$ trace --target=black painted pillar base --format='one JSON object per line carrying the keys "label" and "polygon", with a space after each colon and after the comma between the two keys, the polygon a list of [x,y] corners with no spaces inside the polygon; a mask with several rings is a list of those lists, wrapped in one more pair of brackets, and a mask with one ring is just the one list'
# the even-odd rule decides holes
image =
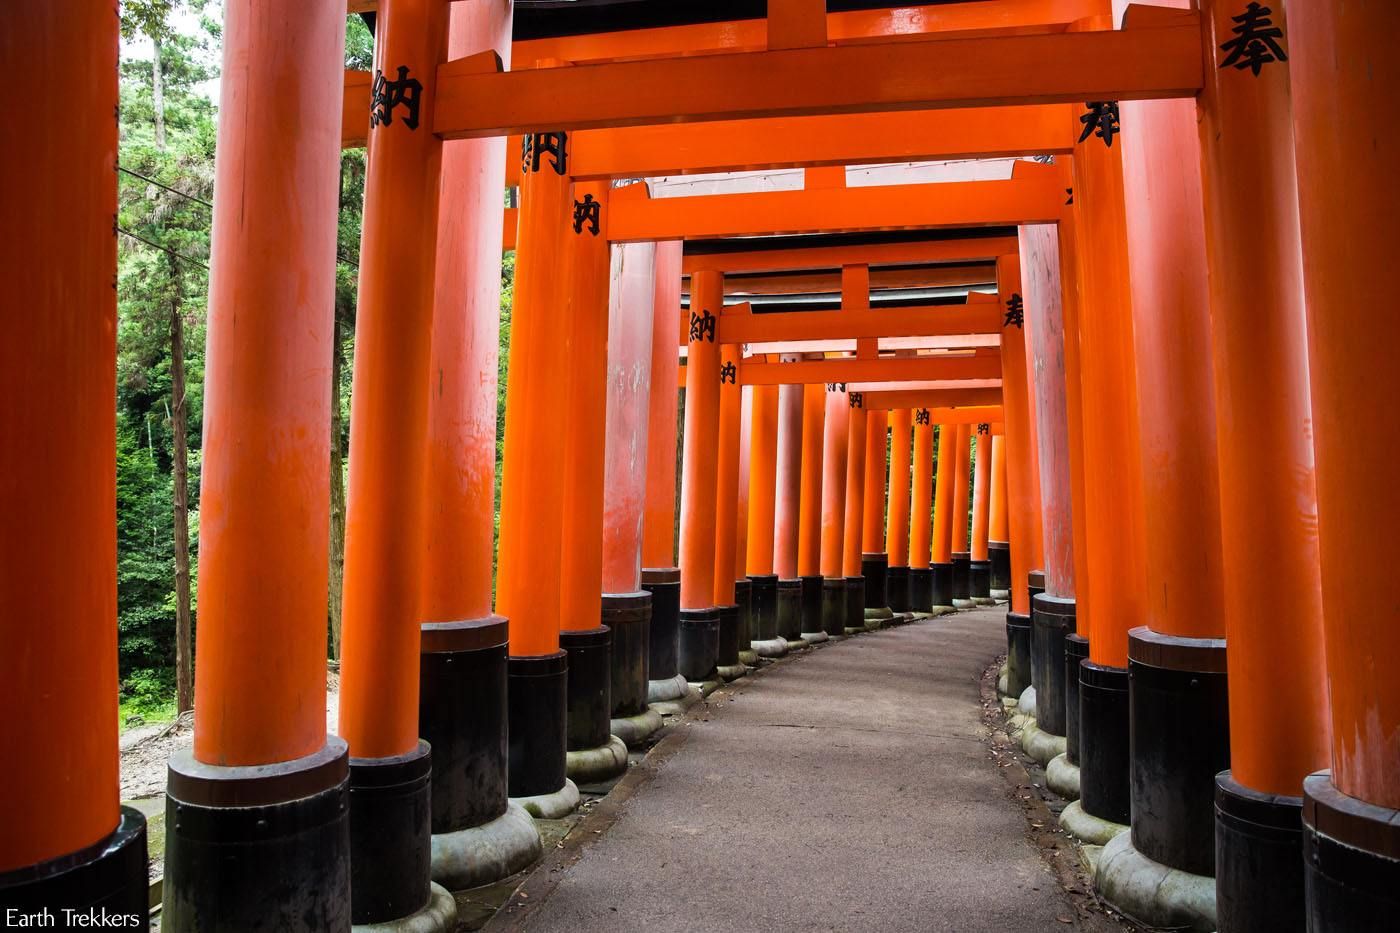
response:
{"label": "black painted pillar base", "polygon": [[932,567],[910,567],[909,572],[909,611],[921,613],[929,613],[933,606],[934,571]]}
{"label": "black painted pillar base", "polygon": [[121,807],[116,830],[91,846],[29,866],[0,874],[0,918],[7,918],[7,910],[14,910],[19,917],[40,916],[46,909],[57,923],[63,921],[65,908],[85,914],[94,910],[98,916],[132,918],[123,928],[149,932],[146,817],[130,807]]}
{"label": "black painted pillar base", "polygon": [[848,615],[845,578],[840,577],[822,579],[822,629],[830,638],[843,637]]}
{"label": "black painted pillar base", "polygon": [[751,642],[756,638],[752,610],[752,585],[748,578],[735,581],[735,598],[739,611],[738,644],[738,655],[741,663],[754,665],[757,659],[751,648]]}
{"label": "black painted pillar base", "polygon": [[1100,665],[1086,659],[1080,666],[1080,723],[1079,750],[1081,786],[1081,806],[1090,815],[1118,824],[1129,825],[1131,812],[1129,678],[1127,669]]}
{"label": "black painted pillar base", "polygon": [[1222,771],[1215,779],[1216,908],[1219,933],[1304,933],[1306,926],[1302,815],[1302,798],[1265,794],[1236,783],[1231,771]]}
{"label": "black painted pillar base", "polygon": [[351,927],[351,854],[349,808],[349,758],[344,740],[330,735],[321,749],[303,758],[266,766],[214,766],[197,762],[188,748],[175,753],[169,761],[166,801],[166,842],[161,929],[167,933],[245,933],[250,930],[274,930],[295,933],[348,933]]}
{"label": "black painted pillar base", "polygon": [[678,672],[690,683],[699,683],[716,679],[719,654],[720,628],[720,607],[708,607],[700,610],[681,610],[679,616]]}
{"label": "black painted pillar base", "polygon": [[969,566],[969,588],[970,598],[977,600],[991,600],[991,564],[989,560],[971,560]]}
{"label": "black painted pillar base", "polygon": [[613,718],[624,718],[642,714],[647,711],[652,597],[646,590],[632,593],[602,594],[602,622],[611,630],[610,689]]}
{"label": "black painted pillar base", "polygon": [[648,676],[651,681],[671,681],[678,674],[677,655],[679,624],[680,568],[644,568],[641,572],[641,588],[652,595],[652,603],[649,640]]}
{"label": "black painted pillar base", "polygon": [[1080,723],[1080,662],[1089,657],[1089,641],[1079,634],[1066,634],[1064,641],[1065,715],[1066,754],[1068,762],[1077,766],[1080,764],[1079,751]]}
{"label": "black painted pillar base", "polygon": [[564,788],[566,782],[568,698],[568,654],[562,650],[548,655],[510,657],[508,663],[508,791],[511,798],[532,797],[553,794]]}
{"label": "black painted pillar base", "polygon": [[945,563],[935,562],[931,565],[932,577],[932,592],[931,597],[933,606],[953,607],[954,591],[954,576],[953,565],[950,561]]}
{"label": "black painted pillar base", "polygon": [[1017,699],[1031,683],[1031,662],[1032,644],[1030,615],[1008,611],[1006,617],[1007,641],[1007,695]]}
{"label": "black painted pillar base", "polygon": [[954,552],[952,556],[951,586],[952,604],[956,607],[965,608],[971,605],[970,586],[970,552]]}
{"label": "black painted pillar base", "polygon": [[802,630],[802,583],[799,577],[791,579],[779,579],[777,585],[777,636],[785,639],[790,643],[801,642],[800,634]]}
{"label": "black painted pillar base", "polygon": [[910,568],[906,566],[888,566],[887,571],[887,584],[888,606],[894,613],[906,613],[910,611],[910,584],[909,580]]}
{"label": "black painted pillar base", "polygon": [[843,634],[855,634],[865,631],[865,580],[863,576],[846,576],[845,580],[846,602],[847,610]]}
{"label": "black painted pillar base", "polygon": [[1343,794],[1333,784],[1330,771],[1320,771],[1305,779],[1303,787],[1303,834],[1308,933],[1356,933],[1394,929],[1400,912],[1400,810],[1378,806]]}
{"label": "black painted pillar base", "polygon": [[1011,575],[1010,568],[1010,546],[1008,542],[989,541],[988,552],[991,569],[990,589],[1004,593],[1009,592]]}
{"label": "black painted pillar base", "polygon": [[584,630],[562,630],[559,634],[561,647],[567,654],[567,704],[566,751],[580,751],[602,747],[609,742],[611,718],[611,668],[612,634],[608,626],[600,626]]}
{"label": "black painted pillar base", "polygon": [[778,638],[777,617],[777,595],[778,577],[774,575],[756,575],[748,577],[751,584],[751,621],[754,641],[767,641]]}
{"label": "black painted pillar base", "polygon": [[385,758],[350,758],[349,774],[352,920],[355,925],[383,923],[410,917],[428,904],[430,894],[432,757],[429,743],[420,740],[416,748],[404,755]]}
{"label": "black painted pillar base", "polygon": [[1229,727],[1225,640],[1172,637],[1140,626],[1129,631],[1129,693],[1131,738],[1132,838],[1134,848],[1155,862],[1200,876],[1215,876],[1215,775],[1229,767]]}
{"label": "black painted pillar base", "polygon": [[716,663],[717,667],[732,668],[739,666],[740,608],[737,603],[717,607],[719,621]]}
{"label": "black painted pillar base", "polygon": [[823,577],[817,575],[800,577],[801,589],[800,634],[814,634],[823,632],[822,607],[822,591]]}
{"label": "black painted pillar base", "polygon": [[889,600],[887,574],[888,558],[886,553],[862,553],[862,576],[865,581],[865,609],[889,609]]}
{"label": "black painted pillar base", "polygon": [[499,616],[462,622],[422,624],[421,628],[419,732],[432,748],[431,830],[435,834],[446,834],[486,824],[502,815],[507,809],[507,621]]}
{"label": "black painted pillar base", "polygon": [[1076,604],[1074,600],[1039,593],[1032,601],[1032,683],[1036,689],[1037,727],[1053,735],[1062,736],[1066,734],[1066,708],[1068,690],[1065,661],[1065,637],[1075,632],[1076,618]]}

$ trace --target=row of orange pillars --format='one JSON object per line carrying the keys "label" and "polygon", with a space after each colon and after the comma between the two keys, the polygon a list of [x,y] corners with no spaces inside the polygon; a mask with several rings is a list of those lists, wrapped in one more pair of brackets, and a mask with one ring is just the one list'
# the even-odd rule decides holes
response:
{"label": "row of orange pillars", "polygon": [[[742,663],[743,640],[757,654],[862,626],[892,603],[917,612],[978,583],[934,585],[967,534],[964,429],[945,424],[935,487],[931,428],[895,411],[888,569],[878,551],[882,414],[834,388],[739,389],[721,382],[726,353],[704,321],[722,303],[722,278],[697,274],[692,286],[679,570],[672,565],[678,243],[610,248],[572,223],[574,200],[625,196],[566,176],[555,133],[532,136],[523,166],[497,572],[492,600],[492,484],[503,141],[442,141],[394,121],[371,129],[355,372],[340,735],[327,735],[325,668],[331,347],[344,13],[339,3],[277,3],[277,29],[264,28],[267,2],[227,2],[207,355],[194,746],[169,762],[163,924],[169,930],[336,930],[406,917],[449,929],[443,890],[516,871],[540,846],[529,817],[574,806],[568,754],[606,771],[617,731],[650,729],[647,704]],[[1290,1],[1287,57],[1256,72],[1211,69],[1199,100],[1123,103],[1121,144],[1077,146],[1069,221],[1021,231],[1020,254],[998,263],[1002,298],[1020,296],[1026,323],[1002,327],[1005,496],[996,496],[996,443],[976,468],[988,503],[1003,502],[1010,548],[1007,693],[1019,693],[1051,750],[1086,839],[1102,831],[1101,888],[1111,861],[1188,885],[1214,874],[1211,910],[1219,930],[1388,930],[1400,879],[1400,628],[1382,571],[1400,556],[1396,363],[1384,269],[1399,201],[1394,6],[1351,0]],[[117,799],[114,455],[117,30],[110,4],[13,4],[0,12],[0,63],[64,108],[25,115],[23,137],[0,146],[4,192],[0,361],[0,699],[0,903],[25,915],[64,907],[147,919],[145,820]],[[446,4],[421,3],[381,28],[376,57],[430,76],[443,55],[510,45],[492,4]],[[978,514],[972,546],[996,537],[997,521]],[[1231,12],[1212,2],[1208,18],[1223,35]],[[928,522],[931,489],[953,501]],[[1207,923],[1178,902],[1178,927]]]}

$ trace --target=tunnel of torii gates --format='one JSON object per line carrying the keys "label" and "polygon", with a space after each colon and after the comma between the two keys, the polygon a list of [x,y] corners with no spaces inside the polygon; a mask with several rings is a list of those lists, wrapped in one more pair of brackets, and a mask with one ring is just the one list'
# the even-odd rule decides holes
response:
{"label": "tunnel of torii gates", "polygon": [[[343,72],[344,8],[298,0],[226,0],[209,307],[193,747],[169,761],[162,925],[168,930],[333,930],[410,918],[418,929],[450,929],[453,891],[509,875],[539,855],[534,818],[566,814],[673,710],[767,657],[999,597],[1009,598],[1003,690],[1065,808],[1065,830],[1103,848],[1095,881],[1107,901],[1152,924],[1228,931],[1379,930],[1395,916],[1400,880],[1400,618],[1376,575],[1400,561],[1397,379],[1384,276],[1400,204],[1399,3],[1327,1],[995,0],[899,7],[867,2],[581,3],[571,10],[500,0],[351,0],[375,27],[374,75]],[[66,104],[0,148],[4,342],[0,342],[0,695],[6,708],[0,806],[0,903],[147,912],[145,820],[118,800],[114,465],[117,23],[111,4],[58,0],[0,8],[0,66]],[[354,375],[339,733],[326,734],[325,675],[332,319],[339,149],[369,143]],[[516,254],[494,603],[492,522],[501,248]],[[795,169],[802,182],[695,193],[656,180]],[[958,177],[954,162],[1015,157],[1009,174]],[[865,166],[886,166],[883,185],[847,185]],[[676,514],[676,433],[684,439]]]}

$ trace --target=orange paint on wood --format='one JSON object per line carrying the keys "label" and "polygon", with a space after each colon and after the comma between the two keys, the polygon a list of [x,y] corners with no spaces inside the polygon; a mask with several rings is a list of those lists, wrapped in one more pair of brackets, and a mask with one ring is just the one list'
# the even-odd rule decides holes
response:
{"label": "orange paint on wood", "polygon": [[957,438],[956,459],[954,465],[953,506],[951,532],[951,549],[953,553],[966,553],[970,551],[968,530],[970,497],[969,488],[971,477],[971,441],[973,425],[961,424],[957,426]]}
{"label": "orange paint on wood", "polygon": [[903,567],[909,565],[910,519],[911,449],[912,412],[908,409],[897,409],[889,412],[890,440],[888,526],[888,540],[887,544],[889,567]]}
{"label": "orange paint on wood", "polygon": [[853,383],[917,381],[986,380],[1001,377],[1001,359],[994,349],[989,355],[947,355],[907,358],[797,360],[768,363],[746,360],[740,372],[741,383],[749,385],[800,384],[835,382]]}
{"label": "orange paint on wood", "polygon": [[822,383],[804,385],[803,398],[803,417],[799,519],[798,576],[815,576],[820,574],[821,553],[823,457],[826,390]]}
{"label": "orange paint on wood", "polygon": [[993,437],[992,450],[992,473],[989,500],[989,541],[1004,543],[1009,542],[1009,527],[1006,508],[1007,490],[1007,475],[1005,459],[1005,442],[1004,437]]}
{"label": "orange paint on wood", "polygon": [[[1089,578],[1087,514],[1085,474],[1084,417],[1080,332],[1083,301],[1076,251],[1076,208],[1066,211],[1057,232],[1062,301],[1062,318],[1064,338],[1066,398],[1066,418],[1071,488],[1071,510],[1076,614],[1078,631],[1089,632],[1092,621]],[[1068,178],[1072,180],[1072,167],[1066,165]]]}
{"label": "orange paint on wood", "polygon": [[676,311],[680,306],[682,242],[668,241],[656,245],[653,341],[647,436],[647,480],[643,530],[643,567],[670,568],[675,566],[677,423],[679,403],[679,358],[674,341]]}
{"label": "orange paint on wood", "polygon": [[[7,710],[3,744],[7,763],[0,786],[0,872],[17,870],[92,846],[116,829],[119,821],[116,500],[116,268],[118,25],[114,4],[72,3],[8,4],[0,9],[0,62],[63,102],[63,116],[37,114],[0,147],[5,227],[13,237],[0,257],[6,292],[0,311],[6,337],[0,343],[0,526],[0,601],[0,696]],[[295,616],[293,673],[303,673],[313,616],[315,577],[313,567],[309,579],[288,578],[289,591],[267,601],[264,614],[240,621],[271,637],[277,623]],[[327,505],[328,444],[318,435],[286,469],[310,466],[321,448],[320,474],[299,472]],[[316,741],[306,717],[268,737],[268,744],[293,749]],[[261,330],[272,322],[272,298],[258,295],[249,310],[250,326]],[[319,346],[328,367],[330,318],[303,339]],[[285,675],[285,698],[314,694],[315,683]],[[319,539],[305,528],[288,546],[311,552]],[[226,425],[229,408],[210,395],[215,427]],[[332,271],[327,262],[321,295],[330,308]],[[327,64],[331,47],[324,41],[309,64]],[[229,373],[210,357],[210,386]],[[334,222],[311,227],[324,247]],[[315,201],[334,215],[334,170],[327,184],[333,199]],[[312,163],[289,158],[281,167],[290,174]],[[216,548],[228,537],[217,524],[209,530]],[[308,307],[282,304],[280,321]],[[324,125],[309,132],[324,151]],[[325,589],[319,595],[323,650]],[[325,550],[320,551],[320,582],[325,586]],[[274,108],[273,116],[285,121],[289,107]],[[329,418],[328,390],[318,409]],[[215,608],[213,625],[230,626]],[[301,17],[319,26],[333,17]],[[245,698],[261,710],[265,698]]]}
{"label": "orange paint on wood", "polygon": [[722,307],[723,283],[720,274],[706,273],[693,278],[691,295],[692,319],[696,321],[687,353],[685,412],[680,528],[681,608],[689,611],[714,607],[717,510],[715,498],[717,493],[720,390],[720,346],[714,339],[712,326]]}
{"label": "orange paint on wood", "polygon": [[933,423],[931,418],[918,418],[919,411],[915,411],[912,462],[913,474],[911,496],[909,567],[922,569],[930,566],[931,556],[933,511]]}
{"label": "orange paint on wood", "polygon": [[885,549],[886,484],[888,435],[887,430],[888,412],[884,410],[872,410],[867,413],[867,421],[865,455],[866,461],[862,514],[862,550],[866,553],[883,553]]}
{"label": "orange paint on wood", "polygon": [[757,386],[750,389],[752,400],[748,527],[748,551],[745,571],[750,577],[774,574],[774,558],[779,391],[778,386]]}
{"label": "orange paint on wood", "polygon": [[[213,765],[257,765],[302,758],[325,745],[325,679],[329,517],[329,438],[338,176],[339,114],[324,107],[342,84],[344,18],[339,11],[315,5],[279,5],[283,17],[275,32],[261,26],[267,4],[242,0],[224,5],[224,62],[258,61],[258,68],[225,67],[221,82],[206,363],[196,653],[194,755]],[[418,372],[417,388],[425,403],[426,366]]]}
{"label": "orange paint on wood", "polygon": [[[834,269],[849,263],[863,261],[873,266],[896,264],[969,262],[992,260],[1016,246],[1014,237],[974,237],[969,239],[919,241],[904,243],[799,248],[692,254],[684,258],[683,269],[686,274],[708,269],[730,273]],[[942,311],[954,310],[945,306]]]}
{"label": "orange paint on wood", "polygon": [[846,471],[842,569],[845,576],[850,577],[860,576],[862,572],[863,530],[863,510],[866,463],[865,447],[868,423],[868,416],[859,399],[859,393],[848,393],[848,434]]}
{"label": "orange paint on wood", "polygon": [[972,515],[972,532],[970,548],[971,559],[975,561],[988,561],[988,543],[989,521],[988,516],[990,473],[992,448],[994,442],[991,434],[980,434],[976,436]]}
{"label": "orange paint on wood", "polygon": [[822,472],[821,560],[820,571],[824,577],[835,579],[843,576],[846,478],[849,441],[849,397],[844,387],[834,384],[826,389],[823,433]]}
{"label": "orange paint on wood", "polygon": [[[1031,425],[1031,398],[1028,391],[1025,362],[1024,317],[1019,325],[1014,315],[1018,306],[1025,315],[1019,256],[1007,256],[998,261],[999,298],[1007,312],[1007,319],[1002,332],[1002,344],[1007,363],[1003,380],[1003,408],[1006,416],[1007,506],[1011,560],[1011,607],[1014,612],[1028,614],[1030,610],[1028,575],[1036,566],[1040,518],[1034,477],[1035,463]],[[1126,651],[1126,628],[1124,638]]]}
{"label": "orange paint on wood", "polygon": [[800,534],[800,509],[804,387],[799,384],[789,384],[779,387],[776,484],[775,545],[774,553],[775,571],[781,579],[796,579],[798,575],[798,557]]}
{"label": "orange paint on wood", "polygon": [[988,388],[960,388],[938,389],[876,390],[863,393],[868,410],[881,409],[887,410],[928,408],[932,414],[931,424],[972,422],[999,422],[1003,420],[1001,404],[1002,390],[998,387]]}
{"label": "orange paint on wood", "polygon": [[873,337],[934,336],[993,333],[998,331],[1001,316],[994,307],[940,306],[871,309],[863,303],[833,311],[772,312],[761,314],[721,316],[719,340],[724,343],[745,343]]}
{"label": "orange paint on wood", "polygon": [[[721,376],[719,390],[719,411],[717,457],[718,462],[715,501],[716,529],[713,605],[724,606],[735,605],[735,576],[733,572],[737,545],[739,478],[743,388],[735,381],[730,383]],[[721,368],[732,364],[737,370],[741,357],[741,347],[731,345],[721,347]]]}
{"label": "orange paint on wood", "polygon": [[937,563],[947,563],[951,562],[954,500],[954,476],[959,425],[940,424],[938,428],[934,514],[932,537],[932,562]]}

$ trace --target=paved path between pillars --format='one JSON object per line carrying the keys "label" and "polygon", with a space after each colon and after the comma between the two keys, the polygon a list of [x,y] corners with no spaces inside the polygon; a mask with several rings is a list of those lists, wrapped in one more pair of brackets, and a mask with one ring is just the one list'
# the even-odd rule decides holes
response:
{"label": "paved path between pillars", "polygon": [[620,805],[615,819],[529,899],[495,919],[531,931],[689,933],[705,928],[738,931],[989,931],[1120,930],[1108,920],[1078,913],[1028,837],[1026,818],[989,752],[981,719],[980,675],[1005,647],[1005,607],[970,611],[858,637],[809,652],[735,684],[732,693],[677,728],[688,730],[682,745]]}

